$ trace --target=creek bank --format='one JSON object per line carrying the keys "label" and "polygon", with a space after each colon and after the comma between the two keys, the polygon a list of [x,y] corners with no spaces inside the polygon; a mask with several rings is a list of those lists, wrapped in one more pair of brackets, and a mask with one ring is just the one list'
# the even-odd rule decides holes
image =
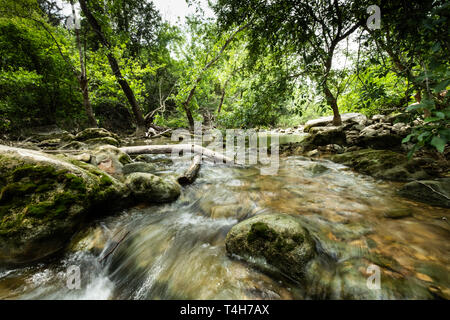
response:
{"label": "creek bank", "polygon": [[16,264],[32,262],[43,258],[60,250],[73,234],[87,218],[101,208],[107,211],[126,202],[129,193],[124,184],[107,174],[88,164],[77,165],[76,161],[68,158],[51,156],[36,151],[0,146],[0,184],[1,188],[0,199],[0,262],[7,264]]}
{"label": "creek bank", "polygon": [[[39,135],[42,141],[25,144],[35,149],[40,149],[37,145],[48,151],[69,143],[80,143],[82,148],[76,153],[69,152],[52,155],[40,151],[0,145],[0,264],[10,265],[23,264],[38,261],[63,249],[74,234],[88,221],[101,214],[110,214],[138,202],[153,203],[171,202],[180,195],[180,187],[176,182],[147,173],[131,173],[132,171],[143,171],[138,162],[133,169],[133,159],[114,145],[119,145],[120,138],[104,129],[86,129],[75,136],[64,132],[59,132]],[[124,167],[126,173],[130,173],[129,177],[124,177]]]}
{"label": "creek bank", "polygon": [[[433,152],[424,152],[409,159],[406,154],[412,147],[412,143],[402,143],[403,139],[413,130],[410,124],[406,125],[408,114],[400,114],[388,116],[376,115],[369,119],[360,113],[342,114],[343,125],[339,126],[333,126],[331,116],[308,121],[303,129],[310,134],[303,141],[286,145],[280,147],[280,154],[285,155],[301,155],[311,157],[324,157],[352,168],[356,171],[379,179],[403,182],[411,182],[399,190],[399,195],[436,206],[448,207],[448,196],[447,187],[441,184],[448,184],[441,181],[433,183],[436,188],[430,187],[429,182],[447,176],[449,172],[449,164],[448,159]],[[416,126],[423,122],[417,118],[411,125]],[[420,189],[424,196],[419,196]]]}

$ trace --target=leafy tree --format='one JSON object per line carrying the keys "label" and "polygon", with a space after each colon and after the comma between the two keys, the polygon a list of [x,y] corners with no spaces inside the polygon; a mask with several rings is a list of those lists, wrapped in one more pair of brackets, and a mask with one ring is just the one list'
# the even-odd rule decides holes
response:
{"label": "leafy tree", "polygon": [[[94,12],[99,13],[98,11],[94,11],[95,7],[99,8],[99,3],[96,1],[88,1],[94,4],[90,7],[87,0],[79,0],[80,6],[83,13],[91,27],[96,34],[99,41],[105,48],[107,57],[113,74],[121,87],[132,109],[136,122],[136,135],[143,135],[146,129],[143,115],[134,93],[127,80],[122,74],[121,69],[113,52],[113,48],[105,30],[109,30],[108,25],[105,26],[106,17],[99,19],[95,16]],[[99,20],[104,23],[100,25]]]}
{"label": "leafy tree", "polygon": [[411,1],[402,3],[384,2],[379,4],[383,10],[383,23],[380,30],[367,30],[370,36],[368,40],[376,43],[377,49],[386,53],[392,62],[393,70],[401,77],[413,84],[414,88],[418,91],[417,95],[419,102],[408,107],[406,111],[413,112],[421,111],[424,115],[424,123],[403,141],[408,143],[412,138],[416,143],[410,155],[423,146],[430,145],[443,152],[446,144],[450,139],[450,130],[448,125],[450,117],[450,96],[446,94],[450,84],[450,42],[449,38],[450,4],[444,1],[425,0],[427,1]]}
{"label": "leafy tree", "polygon": [[190,62],[185,65],[184,75],[180,78],[178,91],[175,99],[177,103],[184,111],[188,120],[189,126],[193,131],[194,125],[194,118],[192,113],[192,109],[198,109],[198,104],[194,101],[194,96],[200,87],[202,82],[210,73],[212,69],[224,55],[225,51],[242,30],[243,31],[249,24],[240,25],[230,32],[217,35],[214,25],[202,22],[197,19],[193,18],[189,22],[193,38],[189,47],[191,58],[185,56]]}
{"label": "leafy tree", "polygon": [[249,36],[251,40],[249,45],[252,54],[259,55],[269,45],[273,51],[284,52],[294,52],[301,60],[301,69],[311,77],[322,90],[328,104],[333,111],[335,124],[340,124],[341,120],[337,103],[337,93],[333,93],[330,89],[329,82],[333,72],[332,65],[334,56],[340,43],[348,37],[360,27],[362,22],[354,15],[354,9],[351,3],[334,0],[298,1],[286,0],[274,1],[252,0],[219,0],[214,8],[218,16],[219,23],[225,28],[229,28],[234,22],[251,21]]}

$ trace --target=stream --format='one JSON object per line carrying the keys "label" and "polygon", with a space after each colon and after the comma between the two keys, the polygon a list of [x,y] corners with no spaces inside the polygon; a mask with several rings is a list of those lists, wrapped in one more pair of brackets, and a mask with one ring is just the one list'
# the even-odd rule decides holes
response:
{"label": "stream", "polygon": [[[148,206],[140,205],[96,221],[78,235],[63,255],[35,265],[14,269],[0,269],[0,299],[300,299],[323,298],[342,299],[364,297],[379,299],[450,297],[450,210],[426,205],[396,196],[396,191],[401,184],[376,180],[329,161],[298,156],[281,157],[278,175],[260,175],[259,166],[237,167],[204,163],[194,184],[184,188],[180,198],[171,204]],[[309,268],[306,283],[296,283],[284,277],[263,273],[243,262],[226,256],[225,237],[232,226],[248,217],[267,212],[276,212],[299,216],[316,240],[319,253],[317,263]],[[152,155],[158,175],[175,177],[184,171],[189,163],[172,163],[168,155]],[[360,292],[367,292],[365,270],[369,262],[381,267],[381,289],[362,297]],[[67,270],[72,266],[79,268],[81,283],[79,289],[69,288]],[[406,212],[407,216],[400,219],[386,218],[392,212]]]}

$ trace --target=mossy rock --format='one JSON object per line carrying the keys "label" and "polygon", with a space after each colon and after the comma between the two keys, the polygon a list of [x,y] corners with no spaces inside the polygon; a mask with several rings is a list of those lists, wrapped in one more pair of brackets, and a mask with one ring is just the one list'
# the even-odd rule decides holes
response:
{"label": "mossy rock", "polygon": [[127,164],[132,162],[132,161],[128,154],[125,153],[118,148],[114,146],[110,145],[103,145],[95,148],[90,152],[92,156],[91,159],[91,164],[96,166],[108,173],[118,178],[122,175],[123,166]]}
{"label": "mossy rock", "polygon": [[120,140],[118,136],[115,134],[103,128],[88,128],[80,132],[75,136],[75,140],[84,142],[85,141],[93,139],[102,138],[112,138],[118,141]]}
{"label": "mossy rock", "polygon": [[52,156],[39,152],[30,150],[0,146],[0,180],[1,184],[0,199],[0,263],[11,264],[27,263],[41,259],[63,248],[65,244],[83,221],[90,217],[101,209],[107,210],[116,208],[128,195],[127,189],[123,184],[91,165],[61,156]]}
{"label": "mossy rock", "polygon": [[310,135],[298,144],[304,153],[305,152],[313,150],[320,146],[324,146],[332,144],[342,145],[346,145],[346,136],[342,126],[340,127],[317,127],[313,128]]}
{"label": "mossy rock", "polygon": [[306,168],[308,170],[314,175],[320,175],[330,170],[329,168],[321,164],[317,163],[311,165]]}
{"label": "mossy rock", "polygon": [[52,131],[36,132],[30,134],[33,141],[44,142],[42,141],[56,140],[56,139],[61,141],[62,142],[67,142],[71,141],[75,139],[75,136],[66,131],[62,130],[56,130]]}
{"label": "mossy rock", "polygon": [[126,177],[125,183],[130,190],[135,199],[142,202],[151,203],[160,203],[173,201],[178,198],[181,192],[181,188],[179,184],[171,180],[162,178],[149,173],[132,173]]}
{"label": "mossy rock", "polygon": [[85,143],[77,141],[72,141],[68,143],[63,145],[61,148],[61,149],[68,150],[76,150],[87,149],[88,146]]}
{"label": "mossy rock", "polygon": [[332,156],[330,160],[348,166],[361,173],[369,175],[376,178],[394,181],[408,181],[428,178],[429,176],[421,167],[419,161],[414,159],[409,160],[405,155],[395,152],[387,150],[380,150],[365,149],[357,151],[349,152]]}
{"label": "mossy rock", "polygon": [[123,174],[126,175],[137,172],[148,173],[153,173],[156,169],[155,165],[149,163],[143,162],[135,162],[133,163],[125,164],[122,170]]}
{"label": "mossy rock", "polygon": [[92,154],[95,156],[96,160],[96,164],[103,161],[107,158],[114,158],[119,163],[123,165],[125,165],[133,162],[129,155],[122,151],[118,148],[114,146],[110,145],[102,145],[104,146],[99,146],[92,150]]}
{"label": "mossy rock", "polygon": [[307,229],[304,228],[300,220],[292,216],[285,214],[262,214],[243,221],[234,226],[227,235],[226,240],[226,249],[229,255],[237,256],[264,271],[268,271],[273,272],[270,267],[273,267],[283,275],[295,280],[301,280],[303,277],[304,268],[309,261],[315,256],[315,244]]}
{"label": "mossy rock", "polygon": [[102,145],[111,145],[117,147],[119,147],[120,143],[117,139],[110,137],[98,137],[100,138],[96,138],[85,140],[84,143],[91,146]]}

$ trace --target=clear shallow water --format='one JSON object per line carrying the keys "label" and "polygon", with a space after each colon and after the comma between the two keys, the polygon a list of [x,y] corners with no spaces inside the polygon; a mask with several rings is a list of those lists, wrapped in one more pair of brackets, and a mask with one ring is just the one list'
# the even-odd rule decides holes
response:
{"label": "clear shallow water", "polygon": [[[432,207],[400,198],[394,194],[399,184],[378,181],[331,162],[300,157],[281,158],[279,173],[273,176],[260,176],[258,167],[236,168],[204,164],[195,183],[184,189],[181,197],[175,203],[155,206],[139,206],[96,222],[81,234],[64,256],[38,265],[12,270],[0,270],[0,298],[5,299],[246,299],[379,298],[387,299],[449,296],[450,228],[450,210]],[[229,229],[240,220],[264,212],[279,212],[299,216],[316,240],[319,254],[308,270],[306,283],[293,283],[288,280],[264,274],[242,262],[229,258],[226,254],[224,240]],[[381,290],[366,293],[367,267],[370,263],[381,267]],[[159,175],[175,176],[185,170],[185,165],[170,166],[167,157],[159,155],[153,157],[160,166]],[[81,273],[81,289],[67,289],[67,268],[72,265],[79,266]],[[407,210],[412,216],[394,220],[383,216],[391,210]],[[123,237],[123,240],[106,259],[102,259]]]}

